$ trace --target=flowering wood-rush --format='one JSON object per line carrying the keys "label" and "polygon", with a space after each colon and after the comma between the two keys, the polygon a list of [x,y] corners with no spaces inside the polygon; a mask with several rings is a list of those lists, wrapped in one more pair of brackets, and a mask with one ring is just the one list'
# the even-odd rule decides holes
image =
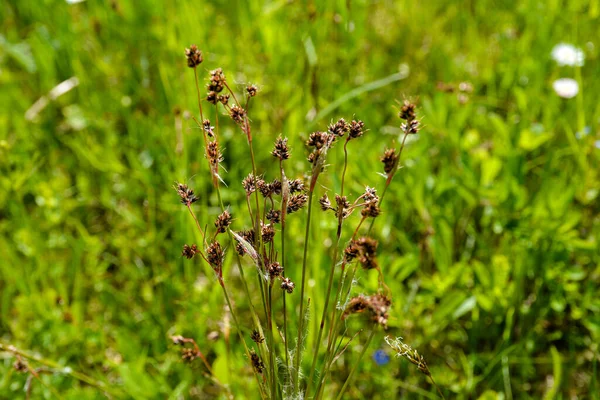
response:
{"label": "flowering wood-rush", "polygon": [[[326,130],[309,133],[306,143],[309,150],[306,178],[288,178],[292,173],[286,163],[293,157],[288,138],[275,135],[269,165],[258,165],[253,143],[252,126],[248,113],[251,103],[260,98],[257,86],[248,84],[237,93],[228,83],[222,68],[211,70],[208,75],[205,96],[201,95],[197,67],[203,60],[201,51],[194,45],[185,50],[188,67],[193,68],[200,116],[194,119],[200,129],[213,194],[202,192],[202,199],[221,209],[206,221],[200,221],[195,210],[198,198],[186,184],[177,183],[175,188],[181,203],[185,205],[202,239],[201,244],[183,245],[182,256],[190,262],[205,263],[216,278],[246,357],[248,370],[253,372],[258,395],[266,399],[293,398],[324,398],[332,376],[348,376],[337,386],[340,398],[351,382],[364,351],[351,364],[351,374],[330,374],[340,366],[334,363],[349,346],[344,333],[346,329],[356,330],[354,337],[367,339],[363,346],[365,350],[376,333],[387,328],[392,298],[383,276],[384,267],[377,262],[378,242],[371,235],[374,219],[380,215],[384,195],[398,167],[407,136],[420,130],[415,104],[406,101],[399,108],[403,137],[400,148],[388,148],[381,159],[386,179],[381,195],[370,185],[361,193],[352,193],[345,184],[349,153],[353,151],[354,143],[370,132],[363,121],[356,119],[347,122],[343,117],[329,124]],[[330,259],[326,284],[316,286],[310,293],[306,283],[312,269],[306,267],[315,261],[314,255],[326,251],[319,243],[311,241],[311,219],[315,194],[323,214],[320,218],[330,218],[336,228],[332,235],[332,252],[319,256]],[[221,164],[226,160],[220,128],[226,124],[223,115],[230,117],[229,128],[239,129],[247,144],[234,137],[227,146],[244,146],[248,151],[248,158],[234,160],[238,167],[246,168],[246,176],[241,183],[229,180]],[[379,286],[372,294],[355,293],[356,274],[366,274],[377,270]],[[181,357],[187,361],[204,358],[194,340],[174,336],[174,343],[184,346]],[[308,324],[310,296],[316,296],[315,290],[321,291],[315,312],[320,324]],[[329,195],[318,177],[325,174],[337,175],[334,181],[339,183]],[[328,157],[338,146],[343,153],[343,165],[329,164]],[[304,229],[304,238],[289,233],[287,229],[290,218]],[[347,325],[349,315],[365,312],[369,318],[351,320],[362,327]],[[233,190],[238,190],[243,204],[227,204]],[[312,348],[307,349],[306,335],[313,335]],[[228,186],[228,198],[223,197],[221,191],[224,185]],[[231,282],[232,268],[236,268],[235,278],[240,284]],[[206,361],[205,367],[214,380],[211,367]],[[371,220],[370,227],[362,226],[365,220]]]}

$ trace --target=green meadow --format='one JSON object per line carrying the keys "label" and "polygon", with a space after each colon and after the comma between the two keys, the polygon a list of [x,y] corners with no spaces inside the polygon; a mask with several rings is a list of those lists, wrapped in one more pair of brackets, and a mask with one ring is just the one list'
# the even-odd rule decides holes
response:
{"label": "green meadow", "polygon": [[[205,57],[198,70],[203,95],[209,71],[221,66],[232,89],[241,95],[249,82],[260,89],[249,108],[258,173],[273,179],[279,175],[278,163],[270,154],[277,136],[287,136],[292,155],[285,168],[289,178],[311,178],[306,138],[341,118],[364,120],[366,134],[348,145],[347,192],[360,195],[367,185],[381,191],[385,183],[380,155],[402,140],[398,108],[406,98],[416,103],[421,130],[407,139],[399,169],[387,192],[372,231],[379,243],[377,258],[392,298],[387,330],[379,329],[358,363],[365,339],[364,331],[337,360],[321,398],[335,398],[356,363],[355,381],[343,394],[348,399],[440,399],[433,383],[404,357],[397,357],[383,339],[400,337],[423,356],[445,399],[600,399],[600,33],[600,1],[420,1],[392,0],[280,1],[38,0],[11,0],[0,2],[0,399],[161,399],[260,398],[257,383],[215,274],[202,260],[182,258],[182,245],[203,240],[172,186],[179,181],[194,189],[199,199],[193,206],[201,226],[210,227],[221,211],[205,156],[203,134],[191,117],[199,117],[193,70],[186,66],[184,49],[196,43]],[[316,188],[307,268],[308,328],[301,374],[309,375],[335,244],[336,220],[319,210],[317,199],[327,191],[332,199],[341,186],[342,144],[336,144]],[[223,154],[221,196],[233,214],[235,231],[252,227],[241,182],[251,171],[246,138],[222,109],[205,105],[213,120],[218,120]],[[297,285],[290,298],[298,303],[307,210],[289,215],[286,273]],[[223,273],[248,344],[252,326],[232,246],[224,239],[226,261]],[[193,338],[211,366],[213,376],[199,359],[186,364],[172,335]],[[352,294],[377,292],[379,275],[374,271],[359,271]],[[253,265],[246,256],[242,263],[258,308],[260,293]],[[575,46],[579,60],[563,62],[553,51],[561,42]],[[353,214],[343,232],[349,238],[360,217]],[[347,318],[349,338],[355,333],[361,318]],[[299,312],[287,308],[295,327]],[[570,77],[564,88],[555,81]]]}

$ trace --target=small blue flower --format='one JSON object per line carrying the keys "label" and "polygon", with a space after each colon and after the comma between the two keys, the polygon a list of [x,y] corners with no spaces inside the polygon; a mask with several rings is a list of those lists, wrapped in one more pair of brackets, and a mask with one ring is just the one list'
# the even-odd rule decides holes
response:
{"label": "small blue flower", "polygon": [[390,359],[389,355],[384,351],[384,350],[380,349],[373,353],[373,359],[376,363],[376,364],[381,366],[384,365],[388,364]]}

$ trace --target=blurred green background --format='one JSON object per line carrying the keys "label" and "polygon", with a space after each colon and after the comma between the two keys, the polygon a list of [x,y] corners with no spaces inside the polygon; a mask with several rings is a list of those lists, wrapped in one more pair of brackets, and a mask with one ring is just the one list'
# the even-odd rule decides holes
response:
{"label": "blurred green background", "polygon": [[[416,100],[424,128],[409,145],[375,228],[380,244],[380,262],[394,298],[388,335],[401,337],[423,354],[447,398],[476,399],[598,399],[600,320],[599,181],[600,148],[599,1],[304,1],[86,1],[74,4],[56,0],[8,1],[0,7],[0,342],[28,350],[108,384],[126,398],[211,398],[219,392],[203,375],[201,364],[183,365],[168,336],[175,333],[195,338],[219,375],[240,398],[253,398],[251,372],[224,307],[222,293],[208,267],[181,259],[181,245],[195,240],[193,226],[171,186],[175,180],[186,182],[203,197],[196,209],[203,225],[219,214],[203,155],[202,138],[187,115],[196,110],[193,74],[186,66],[183,49],[194,42],[205,52],[201,72],[221,66],[235,87],[254,82],[262,90],[250,110],[261,172],[272,173],[276,167],[268,152],[278,133],[289,137],[295,159],[287,167],[299,177],[308,169],[302,140],[338,117],[363,119],[370,132],[350,150],[349,189],[357,194],[367,185],[383,188],[379,156],[400,132],[393,101],[407,97]],[[401,358],[383,365],[366,356],[354,388],[347,393],[347,398],[436,398],[428,379]],[[223,193],[243,229],[240,180],[249,172],[246,140],[230,122],[223,124],[227,191]],[[320,245],[311,257],[314,306],[323,307],[317,293],[324,288],[335,222],[318,216],[312,240]],[[101,391],[56,371],[32,383],[32,398],[53,398],[52,387],[66,399],[103,398]],[[0,352],[0,399],[24,398],[25,375],[13,370],[14,357]],[[562,41],[582,48],[586,63],[579,68],[560,66],[550,57],[553,47]],[[578,80],[580,91],[574,99],[562,99],[552,90],[552,82],[561,76]],[[352,348],[332,377],[342,383],[358,351]],[[79,84],[53,100],[52,88],[74,76]],[[362,274],[356,292],[376,289],[377,275]],[[298,237],[297,261],[301,255],[302,216],[291,222],[290,237]],[[340,186],[333,169],[324,175],[322,184],[333,191]],[[389,352],[380,333],[371,347]],[[240,310],[245,308],[241,291],[233,295]],[[225,270],[230,282],[237,282],[234,268]],[[45,95],[46,107],[30,107]],[[339,147],[331,157],[332,164],[341,159]],[[288,272],[299,283],[299,267]]]}

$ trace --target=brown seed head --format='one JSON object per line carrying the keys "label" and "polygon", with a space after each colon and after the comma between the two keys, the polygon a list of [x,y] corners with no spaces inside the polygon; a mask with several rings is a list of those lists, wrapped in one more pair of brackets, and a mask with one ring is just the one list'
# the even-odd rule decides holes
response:
{"label": "brown seed head", "polygon": [[197,47],[196,45],[191,45],[190,47],[185,49],[185,55],[187,60],[187,64],[189,68],[194,68],[201,64],[203,60],[202,53]]}
{"label": "brown seed head", "polygon": [[362,210],[361,211],[361,215],[365,217],[370,217],[374,218],[378,216],[379,215],[381,210],[380,209],[377,201],[372,201],[367,203],[366,203]]}
{"label": "brown seed head", "polygon": [[282,289],[291,294],[293,291],[295,287],[295,284],[288,278],[286,277],[282,279],[281,288]]}
{"label": "brown seed head", "polygon": [[199,353],[195,348],[191,348],[187,347],[181,349],[181,356],[182,360],[189,363],[199,357]]}
{"label": "brown seed head", "polygon": [[282,161],[287,160],[290,156],[288,144],[287,145],[288,139],[286,138],[278,137],[275,142],[274,149],[271,154]]}
{"label": "brown seed head", "polygon": [[373,322],[387,328],[388,316],[388,312],[392,301],[386,296],[382,294],[377,294],[369,297],[362,295],[356,296],[350,300],[342,316],[343,319],[347,318],[349,315],[362,312],[368,310]]}
{"label": "brown seed head", "polygon": [[267,198],[271,196],[273,193],[273,189],[271,184],[266,182],[262,179],[259,179],[257,182],[258,188],[263,197]]}
{"label": "brown seed head", "polygon": [[304,189],[304,182],[300,179],[295,179],[291,181],[289,181],[289,187],[290,191],[293,195],[295,193],[302,192]]}
{"label": "brown seed head", "polygon": [[209,142],[207,146],[207,156],[210,163],[213,167],[216,167],[222,160],[223,162],[223,157],[221,153],[220,152],[218,143],[215,139],[215,141]]}
{"label": "brown seed head", "polygon": [[405,133],[410,134],[417,134],[420,128],[420,124],[418,120],[412,120],[412,121],[401,124],[401,128]]}
{"label": "brown seed head", "polygon": [[373,254],[375,253],[378,246],[378,244],[377,240],[367,237],[362,237],[356,242],[362,247],[364,252]]}
{"label": "brown seed head", "polygon": [[267,213],[265,218],[271,222],[271,224],[275,224],[280,223],[281,216],[281,212],[278,210],[276,210],[270,209]]}
{"label": "brown seed head", "polygon": [[215,241],[209,245],[206,251],[207,259],[209,263],[220,279],[222,276],[222,268],[224,256],[224,252],[219,242]]}
{"label": "brown seed head", "polygon": [[326,193],[319,199],[320,206],[323,211],[327,211],[333,209],[331,205],[331,203]]}
{"label": "brown seed head", "polygon": [[260,344],[264,342],[265,338],[260,334],[258,330],[257,331],[256,329],[252,331],[251,336],[252,341],[253,341],[258,344]]}
{"label": "brown seed head", "polygon": [[250,350],[251,362],[253,367],[257,373],[262,374],[263,370],[264,370],[265,366],[261,359],[260,358],[253,349]]}
{"label": "brown seed head", "polygon": [[368,298],[361,294],[361,295],[354,297],[349,301],[343,314],[342,319],[346,319],[349,315],[362,312],[369,307],[369,303]]}
{"label": "brown seed head", "polygon": [[203,129],[210,138],[214,137],[214,128],[215,127],[211,126],[210,120],[206,119],[203,122]]}
{"label": "brown seed head", "polygon": [[207,88],[209,91],[213,91],[218,93],[223,90],[225,81],[225,77],[221,68],[218,68],[210,72],[210,79]]}
{"label": "brown seed head", "polygon": [[362,121],[358,120],[358,121],[354,120],[350,123],[349,134],[349,138],[352,139],[358,138],[364,134],[364,124]]}
{"label": "brown seed head", "polygon": [[270,243],[272,242],[275,235],[275,229],[270,225],[264,225],[261,230],[263,242],[266,243]]}
{"label": "brown seed head", "polygon": [[350,207],[350,203],[348,201],[346,196],[344,196],[336,195],[335,198],[338,210],[346,210]]}
{"label": "brown seed head", "polygon": [[307,142],[307,146],[311,147],[315,147],[316,149],[320,149],[327,144],[328,140],[329,140],[328,135],[326,132],[321,132],[317,131],[310,134]]}
{"label": "brown seed head", "polygon": [[332,124],[329,125],[328,130],[330,134],[340,138],[344,136],[350,129],[350,125],[342,118],[340,118],[336,123]]}
{"label": "brown seed head", "polygon": [[217,218],[214,223],[215,226],[217,230],[217,233],[225,233],[232,222],[232,216],[228,210],[224,210]]}
{"label": "brown seed head", "polygon": [[392,148],[393,149],[386,149],[383,156],[381,157],[381,161],[384,165],[384,172],[389,175],[394,169],[397,164],[398,158],[397,153],[396,155],[396,150]]}
{"label": "brown seed head", "polygon": [[308,197],[306,194],[301,193],[299,194],[295,194],[291,196],[288,202],[287,209],[287,214],[290,214],[299,210],[303,207],[304,207],[307,201]]}
{"label": "brown seed head", "polygon": [[241,107],[237,105],[233,105],[230,109],[230,116],[235,123],[241,124],[245,121],[246,115],[246,110]]}
{"label": "brown seed head", "polygon": [[194,195],[194,191],[187,186],[187,185],[181,183],[177,183],[174,187],[181,199],[181,203],[187,206],[188,206],[197,201],[198,199],[199,198]]}
{"label": "brown seed head", "polygon": [[219,96],[218,94],[217,100],[224,105],[227,105],[229,101],[230,97],[230,94],[220,94]]}
{"label": "brown seed head", "polygon": [[269,275],[272,280],[280,276],[283,272],[283,267],[281,266],[279,262],[274,262],[269,265],[269,270],[268,268]]}
{"label": "brown seed head", "polygon": [[198,249],[196,244],[191,244],[193,245],[189,246],[185,244],[182,251],[182,256],[188,258],[186,259],[191,259],[198,253]]}
{"label": "brown seed head", "polygon": [[351,241],[344,251],[345,262],[348,263],[357,258],[364,269],[372,269],[377,268],[376,251],[378,244],[376,240],[366,237],[361,237],[360,239]]}
{"label": "brown seed head", "polygon": [[365,188],[365,192],[362,197],[367,202],[376,201],[380,200],[379,199],[376,193],[376,189],[375,189],[368,186]]}
{"label": "brown seed head", "polygon": [[360,248],[356,241],[352,239],[345,249],[344,252],[345,259],[346,263],[350,263],[353,260],[358,256],[360,252]]}
{"label": "brown seed head", "polygon": [[415,109],[416,111],[416,105],[412,103],[407,100],[406,99],[400,109],[398,116],[400,118],[409,122],[414,120],[416,117]]}
{"label": "brown seed head", "polygon": [[249,97],[255,97],[257,94],[258,90],[257,86],[253,85],[248,85],[246,89],[247,92]]}
{"label": "brown seed head", "polygon": [[[254,174],[250,173],[247,177],[243,179],[242,184],[247,195],[248,196],[254,192],[256,190]],[[261,182],[260,178],[258,181]]]}
{"label": "brown seed head", "polygon": [[28,372],[29,369],[28,368],[27,362],[23,360],[20,356],[17,356],[16,360],[13,364],[13,367],[17,372],[22,373]]}
{"label": "brown seed head", "polygon": [[218,94],[214,91],[210,91],[207,93],[207,97],[206,99],[208,102],[216,105],[218,100]]}
{"label": "brown seed head", "polygon": [[388,317],[388,311],[391,304],[391,300],[385,295],[381,294],[377,294],[370,297],[370,310],[372,314],[372,320],[376,323],[384,327],[387,327]]}
{"label": "brown seed head", "polygon": [[282,184],[280,180],[276,179],[275,178],[271,184],[270,183],[272,193],[276,195],[281,195],[282,191]]}

